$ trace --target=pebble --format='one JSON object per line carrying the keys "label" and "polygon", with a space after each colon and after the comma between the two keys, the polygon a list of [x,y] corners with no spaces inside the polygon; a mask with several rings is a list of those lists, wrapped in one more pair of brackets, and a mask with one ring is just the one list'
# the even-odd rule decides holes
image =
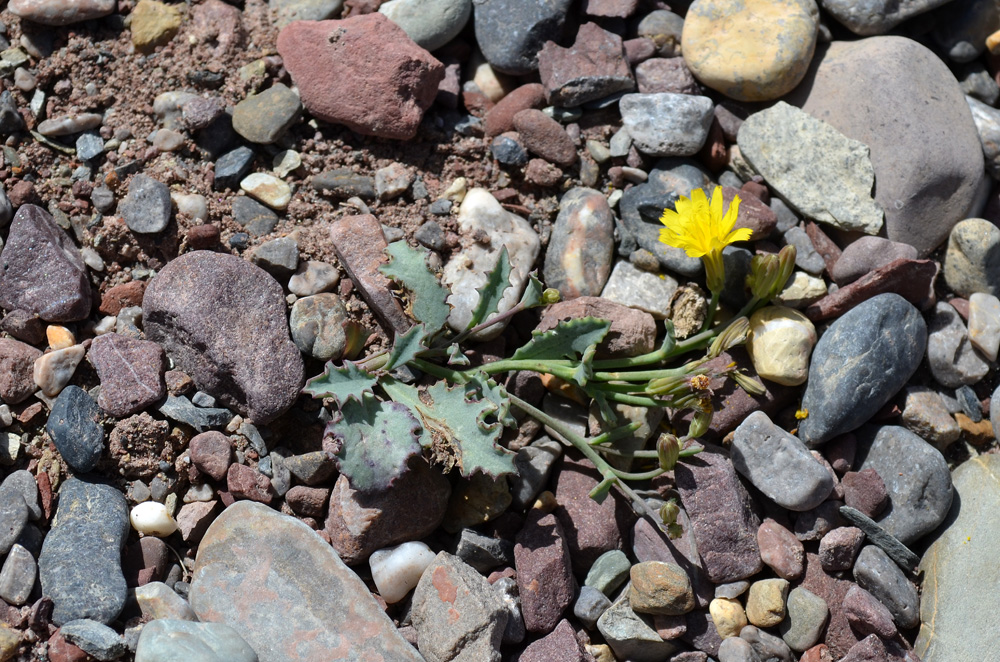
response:
{"label": "pebble", "polygon": [[937,382],[946,387],[955,388],[965,384],[975,384],[985,377],[990,367],[970,342],[968,330],[956,310],[947,303],[938,302],[928,323],[927,357],[931,372]]}
{"label": "pebble", "polygon": [[83,345],[75,345],[68,348],[57,350],[44,354],[36,359],[33,365],[33,380],[43,394],[51,398],[57,396],[69,382],[77,367],[84,357],[86,351]]}
{"label": "pebble", "polygon": [[295,271],[298,265],[299,257],[299,251],[297,241],[290,237],[280,237],[261,244],[250,254],[250,262],[277,277],[287,276]]}
{"label": "pebble", "polygon": [[820,640],[825,626],[828,620],[830,611],[825,600],[804,587],[798,586],[790,591],[786,602],[787,616],[779,626],[782,635],[782,639],[794,652],[802,652],[808,650]]}
{"label": "pebble", "polygon": [[976,99],[992,107],[1000,97],[1000,88],[981,61],[974,60],[958,68],[956,75],[962,91],[968,96]]}
{"label": "pebble", "polygon": [[679,283],[669,275],[652,273],[638,269],[628,261],[620,260],[615,265],[601,293],[601,297],[611,302],[646,312],[659,319],[670,318],[670,301]]}
{"label": "pebble", "polygon": [[168,394],[165,401],[158,408],[159,412],[172,420],[186,424],[200,432],[212,427],[222,427],[229,423],[233,416],[229,409],[219,408],[210,408],[196,407],[187,397]]}
{"label": "pebble", "polygon": [[[460,332],[467,327],[479,298],[478,288],[486,282],[487,274],[494,268],[501,248],[506,247],[511,266],[510,287],[505,291],[497,310],[503,313],[519,301],[527,284],[528,274],[541,250],[539,236],[524,219],[508,211],[485,189],[475,188],[467,192],[460,206],[457,220],[460,234],[473,237],[481,232],[489,239],[487,243],[474,243],[459,251],[446,263],[442,275],[442,284],[452,292],[447,301],[453,307],[448,322],[453,331]],[[488,340],[502,332],[505,324],[498,324],[472,336],[478,340]]]}
{"label": "pebble", "polygon": [[828,291],[826,281],[801,271],[795,271],[787,282],[785,288],[773,299],[774,303],[797,309],[804,309],[827,295]]}
{"label": "pebble", "polygon": [[757,531],[757,539],[762,561],[775,572],[778,576],[788,580],[798,580],[804,571],[805,552],[802,544],[790,530],[773,519],[766,518]]}
{"label": "pebble", "polygon": [[118,418],[124,418],[140,412],[166,396],[166,385],[163,377],[166,366],[166,358],[162,348],[154,342],[132,338],[115,333],[107,333],[93,340],[88,358],[96,369],[101,382],[101,390],[97,401],[104,411]]}
{"label": "pebble", "polygon": [[334,18],[339,16],[343,7],[343,0],[269,0],[268,5],[274,12],[276,18],[275,22],[278,27],[283,27],[294,21],[306,20],[313,21],[321,21]]}
{"label": "pebble", "polygon": [[486,574],[498,566],[503,565],[509,566],[514,560],[514,544],[511,540],[497,538],[479,533],[470,528],[462,528],[455,549],[455,554],[464,561],[481,573]]}
{"label": "pebble", "polygon": [[809,306],[804,312],[814,321],[829,319],[843,314],[860,303],[879,294],[892,293],[898,294],[922,310],[933,305],[935,298],[933,283],[939,268],[933,260],[912,260],[900,259],[876,269],[853,283],[837,289],[829,295]]}
{"label": "pebble", "polygon": [[[376,12],[336,21],[294,21],[280,31],[277,41],[277,50],[299,92],[303,106],[318,120],[345,125],[359,134],[405,140],[413,138],[425,111],[435,99],[438,86],[445,74],[445,66],[407,37],[405,31],[384,15]],[[387,42],[395,45],[392,49],[383,48]]]}
{"label": "pebble", "polygon": [[883,479],[892,507],[877,521],[885,530],[904,544],[909,544],[936,529],[944,519],[952,503],[953,491],[947,463],[939,451],[905,428],[894,426],[885,426],[878,428],[865,428],[859,438],[859,451],[860,469],[874,469]]}
{"label": "pebble", "polygon": [[820,541],[818,555],[824,570],[831,573],[849,570],[853,565],[857,554],[860,550],[865,538],[864,533],[856,527],[838,527],[825,534]]}
{"label": "pebble", "polygon": [[101,424],[102,415],[97,403],[86,391],[75,385],[70,385],[63,389],[54,402],[46,426],[46,431],[62,457],[75,472],[86,473],[95,468],[103,452],[105,439],[104,430]]}
{"label": "pebble", "polygon": [[873,469],[869,468],[858,472],[848,472],[844,474],[841,480],[844,490],[844,501],[847,506],[856,509],[869,517],[876,517],[883,511],[888,504],[888,492],[882,477]]}
{"label": "pebble", "polygon": [[782,662],[792,662],[793,658],[790,649],[781,639],[762,630],[750,624],[741,631],[740,638],[750,644],[751,648],[761,660],[774,660]]}
{"label": "pebble", "polygon": [[518,658],[518,662],[550,662],[554,660],[565,660],[565,662],[587,662],[593,658],[586,654],[581,643],[577,638],[574,628],[567,620],[563,619],[549,634],[531,643]]}
{"label": "pebble", "polygon": [[207,199],[202,195],[194,193],[187,194],[178,192],[171,192],[171,200],[176,207],[178,212],[184,214],[194,220],[207,221],[209,216]]}
{"label": "pebble", "polygon": [[10,549],[0,571],[0,597],[11,605],[22,606],[29,600],[36,582],[37,564],[31,552],[20,544],[14,544]]}
{"label": "pebble", "polygon": [[121,568],[121,550],[128,532],[128,513],[124,496],[114,487],[74,477],[63,483],[59,491],[60,496],[53,527],[46,537],[38,560],[39,574],[43,594],[52,598],[54,605],[52,621],[58,625],[80,618],[89,618],[105,624],[115,620],[125,604],[127,589]]}
{"label": "pebble", "polygon": [[233,198],[232,209],[234,221],[247,230],[250,235],[257,237],[267,235],[273,232],[279,220],[278,216],[270,209],[247,196],[238,196]]}
{"label": "pebble", "polygon": [[732,598],[717,597],[709,604],[709,611],[714,625],[720,637],[724,639],[732,637],[738,637],[740,632],[748,623],[745,611],[738,599]]}
{"label": "pebble", "polygon": [[470,659],[499,662],[500,658],[499,648],[508,617],[508,612],[502,600],[482,575],[456,557],[441,551],[423,573],[412,598],[411,616],[418,638],[420,653],[427,662],[444,662],[455,659]]}
{"label": "pebble", "polygon": [[285,496],[285,501],[296,514],[320,519],[325,515],[330,492],[330,488],[314,488],[298,485],[289,489]]}
{"label": "pebble", "polygon": [[560,212],[556,219],[546,253],[543,276],[546,286],[558,289],[564,298],[599,295],[609,278],[614,247],[614,219],[606,198],[599,192],[592,189],[578,187],[566,192],[560,201]]}
{"label": "pebble", "polygon": [[151,234],[163,231],[170,222],[172,214],[172,203],[169,189],[167,185],[143,174],[137,174],[131,179],[128,189],[128,193],[119,206],[119,211],[129,229],[136,233]]}
{"label": "pebble", "polygon": [[339,273],[335,267],[327,263],[313,260],[300,261],[295,272],[289,280],[288,287],[290,292],[302,298],[329,291],[337,285],[340,279]]}
{"label": "pebble", "polygon": [[626,94],[619,102],[623,124],[637,149],[650,156],[687,156],[695,154],[701,149],[707,138],[713,115],[713,103],[708,97],[664,92],[653,94]]}
{"label": "pebble", "polygon": [[873,3],[863,12],[859,11],[857,6],[848,0],[824,0],[821,4],[835,19],[857,35],[867,36],[884,34],[900,23],[914,16],[921,14],[942,4],[941,0],[920,0],[903,6],[882,0]]}
{"label": "pebble", "polygon": [[22,204],[15,215],[0,257],[3,268],[0,278],[0,305],[7,311],[22,310],[36,315],[46,322],[67,322],[83,320],[90,314],[91,290],[85,265],[79,251],[71,239],[55,222],[52,216],[42,208],[31,204]]}
{"label": "pebble", "polygon": [[302,107],[299,97],[295,92],[282,83],[274,83],[271,87],[257,94],[251,94],[238,103],[234,108],[232,118],[233,129],[250,142],[260,144],[271,144],[279,140],[298,118]]}
{"label": "pebble", "polygon": [[746,609],[747,618],[750,623],[758,627],[772,627],[777,625],[785,619],[786,611],[785,603],[789,589],[789,582],[781,578],[758,580],[751,584],[747,600]]}
{"label": "pebble", "polygon": [[179,533],[184,541],[190,543],[195,543],[201,540],[210,525],[214,521],[217,502],[213,501],[198,501],[185,504],[181,507],[176,519]]}
{"label": "pebble", "polygon": [[573,615],[582,622],[588,630],[596,629],[598,620],[612,604],[606,594],[597,589],[590,586],[585,585],[580,588],[579,593],[573,605]]}
{"label": "pebble", "polygon": [[853,586],[848,591],[844,599],[843,608],[852,627],[860,636],[875,634],[886,639],[891,639],[895,637],[898,631],[893,619],[892,615],[886,607],[867,591],[858,586]]}
{"label": "pebble", "polygon": [[898,295],[889,293],[876,296],[860,304],[837,319],[820,339],[813,352],[809,376],[801,407],[809,415],[799,423],[798,436],[811,448],[858,427],[868,420],[890,400],[910,378],[921,362],[927,342],[926,325],[918,310]]}
{"label": "pebble", "polygon": [[[213,190],[237,189],[249,172],[252,166],[255,155],[252,149],[246,146],[241,146],[224,154],[215,161],[214,169]],[[240,198],[234,198],[234,206],[236,201]]]}
{"label": "pebble", "polygon": [[164,504],[153,501],[147,501],[134,506],[130,513],[130,522],[137,532],[143,535],[151,535],[159,537],[165,537],[177,530],[177,524]]}
{"label": "pebble", "polygon": [[806,231],[797,225],[786,230],[783,236],[786,244],[795,246],[796,250],[795,262],[797,267],[815,276],[820,276],[826,267],[823,257],[818,253]]}
{"label": "pebble", "polygon": [[2,338],[0,342],[0,398],[4,402],[12,405],[21,403],[33,394],[37,387],[33,378],[33,364],[42,355],[40,351],[28,344],[8,338]]}
{"label": "pebble", "polygon": [[[32,513],[23,493],[16,484],[17,480],[8,477],[0,489],[0,514],[3,518],[4,525],[0,532],[0,551],[10,550],[15,543],[19,540]],[[16,472],[10,476],[17,476]]]}
{"label": "pebble", "polygon": [[410,187],[413,182],[413,175],[405,166],[399,163],[393,163],[376,171],[374,179],[376,196],[381,200],[393,200],[404,194]]}
{"label": "pebble", "polygon": [[570,0],[557,0],[545,3],[539,3],[528,0],[487,0],[476,5],[473,18],[476,39],[486,59],[492,68],[505,74],[522,75],[531,73],[538,68],[538,54],[548,40],[559,40],[571,4]]}
{"label": "pebble", "polygon": [[1000,296],[1000,261],[994,255],[1000,243],[1000,229],[991,222],[980,218],[970,218],[961,221],[954,226],[950,233],[943,263],[943,273],[946,284],[959,296],[967,298],[978,292]]}
{"label": "pebble", "polygon": [[682,568],[674,564],[657,561],[647,561],[634,564],[630,570],[630,584],[629,597],[630,605],[635,612],[643,614],[657,614],[671,616],[683,615],[695,608],[695,601],[690,580]]}
{"label": "pebble", "polygon": [[[269,422],[289,408],[296,398],[302,382],[303,368],[301,356],[288,334],[283,289],[266,272],[236,257],[204,251],[195,251],[174,259],[150,282],[143,299],[144,330],[149,338],[162,346],[178,367],[190,375],[198,387],[257,423]],[[225,302],[241,300],[240,308],[233,308]]]}
{"label": "pebble", "polygon": [[507,624],[504,629],[501,644],[519,644],[524,641],[526,633],[520,609],[520,601],[516,579],[508,576],[503,576],[493,582],[492,587],[499,597],[507,610]]}
{"label": "pebble", "polygon": [[686,64],[683,57],[650,58],[635,66],[635,74],[638,90],[642,94],[652,94],[665,92],[681,94],[698,95],[702,94],[703,90]]}
{"label": "pebble", "polygon": [[683,33],[683,58],[699,81],[733,99],[741,101],[768,101],[782,96],[797,86],[805,76],[816,46],[820,14],[815,3],[804,0],[783,0],[777,3],[758,0],[696,0],[689,8],[685,17]]}
{"label": "pebble", "polygon": [[869,544],[861,550],[854,567],[853,574],[857,583],[887,607],[897,625],[904,630],[919,625],[919,609],[920,601],[916,589],[896,563],[878,547]]}
{"label": "pebble", "polygon": [[177,33],[181,26],[184,16],[178,7],[162,3],[155,0],[140,0],[130,14],[131,20],[130,26],[132,42],[136,49],[142,53],[151,53],[156,47],[169,43]]}
{"label": "pebble", "polygon": [[720,662],[754,662],[759,659],[749,643],[738,637],[732,637],[723,640],[719,647],[717,655]]}
{"label": "pebble", "polygon": [[62,636],[70,643],[78,647],[98,660],[104,662],[117,659],[128,651],[124,640],[116,631],[104,624],[90,619],[83,618],[64,623],[60,629]]}
{"label": "pebble", "polygon": [[253,173],[243,178],[240,182],[240,188],[250,196],[271,208],[280,211],[286,210],[291,200],[292,189],[286,182],[272,175],[265,173]]}
{"label": "pebble", "polygon": [[105,143],[98,133],[94,132],[86,132],[80,134],[77,138],[75,144],[78,158],[83,161],[90,161],[101,155],[104,151]]}
{"label": "pebble", "polygon": [[523,145],[511,135],[500,135],[493,139],[490,148],[494,158],[503,165],[514,166],[523,166],[528,163],[528,155]]}
{"label": "pebble", "polygon": [[564,611],[573,601],[576,586],[570,564],[571,552],[564,533],[564,527],[554,515],[531,510],[515,541],[514,556],[522,612],[526,630],[530,632],[549,632],[555,627]]}
{"label": "pebble", "polygon": [[903,426],[920,436],[940,450],[944,450],[947,446],[956,441],[961,436],[961,429],[949,411],[942,396],[938,393],[927,389],[915,388],[909,388],[907,393],[901,419]]}
{"label": "pebble", "polygon": [[400,27],[418,45],[430,52],[437,50],[458,36],[472,15],[473,7],[473,0],[391,0],[380,5],[378,11],[385,15]]}
{"label": "pebble", "polygon": [[817,341],[816,329],[806,316],[796,310],[782,306],[769,306],[754,313],[750,319],[750,336],[746,345],[756,372],[761,378],[789,386],[796,386],[806,382],[808,375],[810,354]]}
{"label": "pebble", "polygon": [[797,539],[804,542],[818,541],[827,533],[834,528],[844,525],[844,520],[839,512],[843,502],[830,500],[823,503],[811,511],[807,511],[797,516],[794,525],[794,532]]}
{"label": "pebble", "polygon": [[547,437],[543,437],[520,449],[514,459],[516,473],[508,478],[512,500],[511,505],[515,508],[521,510],[531,505],[539,493],[548,483],[549,477],[555,464],[562,452],[562,444]]}
{"label": "pebble", "polygon": [[655,662],[663,659],[677,650],[676,645],[666,641],[648,624],[647,620],[638,614],[631,608],[627,590],[598,618],[597,629],[613,651],[616,659],[625,659],[637,662]]}
{"label": "pebble", "polygon": [[390,548],[375,551],[370,555],[369,562],[373,580],[382,599],[391,604],[401,601],[418,583],[424,570],[435,560],[435,555],[426,544],[414,541]]}
{"label": "pebble", "polygon": [[912,260],[917,258],[917,251],[913,246],[879,237],[864,236],[849,244],[835,263],[830,275],[836,283],[842,286],[855,281],[874,270],[887,265],[898,259],[907,259]]}
{"label": "pebble", "polygon": [[370,200],[376,197],[373,177],[357,174],[352,169],[340,168],[323,172],[313,178],[312,187],[318,191],[339,198],[347,199],[353,197]]}
{"label": "pebble", "polygon": [[541,80],[546,90],[546,97],[551,104],[568,109],[621,92],[632,91],[636,86],[625,54],[621,37],[605,30],[595,23],[584,23],[578,30],[572,47],[564,48],[553,42],[546,42],[538,53],[538,69]]}
{"label": "pebble", "polygon": [[632,565],[625,553],[620,550],[609,550],[596,559],[588,571],[585,580],[584,585],[595,589],[608,596],[612,595],[628,578]]}
{"label": "pebble", "polygon": [[968,336],[971,344],[981,352],[983,356],[991,362],[996,361],[1000,347],[1000,300],[994,295],[982,292],[975,292],[969,298]]}
{"label": "pebble", "polygon": [[514,128],[518,131],[520,139],[527,150],[545,160],[561,166],[570,166],[576,162],[577,158],[576,149],[573,141],[558,122],[539,110],[530,108],[517,112],[513,118]]}
{"label": "pebble", "polygon": [[236,629],[223,623],[208,622],[204,623],[173,619],[157,619],[143,626],[135,652],[135,662],[170,662],[182,658],[191,662],[257,662],[259,657],[240,635]]}
{"label": "pebble", "polygon": [[680,16],[668,10],[659,9],[650,12],[640,20],[636,30],[638,36],[647,38],[653,41],[656,47],[658,55],[662,57],[672,57],[681,55],[681,40],[684,21]]}
{"label": "pebble", "polygon": [[135,600],[143,616],[151,620],[162,619],[172,619],[190,621],[196,621],[197,617],[187,601],[164,583],[156,581],[152,581],[136,588],[134,592]]}
{"label": "pebble", "polygon": [[98,128],[103,123],[103,118],[100,114],[92,113],[84,113],[75,115],[69,115],[45,120],[39,123],[36,129],[42,135],[48,137],[55,137],[71,135]]}
{"label": "pebble", "polygon": [[965,96],[968,104],[982,144],[985,163],[987,173],[995,179],[1000,176],[1000,115],[996,108],[970,96]]}

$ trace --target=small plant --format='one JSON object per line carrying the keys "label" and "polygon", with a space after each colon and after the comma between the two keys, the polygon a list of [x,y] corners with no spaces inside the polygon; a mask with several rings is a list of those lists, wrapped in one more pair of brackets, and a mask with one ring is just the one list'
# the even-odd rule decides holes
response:
{"label": "small plant", "polygon": [[[596,350],[610,329],[611,321],[590,317],[561,322],[552,330],[537,332],[509,358],[473,367],[461,347],[466,339],[529,308],[558,302],[560,296],[532,275],[520,302],[503,312],[498,311],[512,271],[505,248],[479,294],[478,304],[466,329],[455,335],[446,325],[451,310],[445,299],[449,293],[426,266],[427,251],[398,241],[387,246],[389,260],[381,270],[408,292],[409,309],[418,322],[404,334],[397,334],[391,348],[357,361],[344,361],[340,367],[328,363],[323,373],[307,382],[305,393],[335,400],[335,413],[325,433],[336,440],[338,466],[354,489],[364,492],[384,490],[407,471],[410,458],[422,454],[445,471],[457,470],[466,477],[478,472],[497,477],[515,472],[513,453],[498,445],[503,426],[517,426],[510,408],[515,407],[538,420],[593,462],[603,478],[590,495],[601,502],[615,485],[630,498],[637,509],[675,536],[676,503],[653,513],[628,483],[651,479],[673,468],[676,462],[703,450],[696,440],[707,431],[712,415],[709,385],[714,377],[731,377],[748,392],[763,393],[763,385],[729,365],[713,372],[705,363],[747,339],[749,315],[781,291],[794,265],[794,247],[787,246],[778,254],[753,257],[748,283],[752,299],[725,325],[712,326],[722,282],[721,248],[748,235],[732,229],[738,197],[723,220],[718,190],[710,206],[699,189],[704,204],[679,201],[675,216],[683,220],[671,236],[687,240],[705,261],[712,297],[709,314],[701,331],[686,339],[676,340],[670,321],[659,349],[631,358],[596,360]],[[615,442],[634,433],[639,424],[618,425],[598,436],[585,438],[537,408],[508,392],[497,377],[524,369],[561,379],[598,406],[604,421],[617,422],[613,403],[694,411],[692,422],[686,435],[661,434],[654,449],[626,451],[617,447]],[[634,472],[617,469],[608,462],[609,456],[636,460],[643,470]],[[696,215],[717,213],[707,235],[701,231]],[[402,370],[422,375],[419,380],[405,380]],[[683,356],[702,351],[699,358],[681,360]]]}

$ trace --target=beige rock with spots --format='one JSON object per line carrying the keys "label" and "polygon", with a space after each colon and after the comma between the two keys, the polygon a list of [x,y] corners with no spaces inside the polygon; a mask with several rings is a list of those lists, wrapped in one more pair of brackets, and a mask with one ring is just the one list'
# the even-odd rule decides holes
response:
{"label": "beige rock with spots", "polygon": [[728,598],[714,598],[709,605],[709,612],[716,629],[721,638],[737,637],[748,622],[745,611],[739,600]]}
{"label": "beige rock with spots", "polygon": [[760,377],[779,384],[790,386],[802,385],[808,377],[810,354],[817,341],[816,330],[811,321],[799,311],[783,306],[769,306],[754,313],[750,319],[750,336],[746,345],[754,367]]}
{"label": "beige rock with spots", "polygon": [[132,41],[135,48],[141,52],[146,53],[153,51],[156,47],[168,43],[177,33],[182,23],[183,17],[180,9],[175,5],[170,5],[154,0],[140,0],[131,13],[131,27]]}
{"label": "beige rock with spots", "polygon": [[292,192],[290,186],[282,180],[272,175],[265,173],[252,173],[240,182],[241,189],[255,199],[273,209],[280,211],[286,209],[290,201]]}
{"label": "beige rock with spots", "polygon": [[668,615],[683,615],[696,607],[690,579],[682,568],[674,564],[657,561],[648,561],[633,565],[630,571],[631,584],[629,596],[630,605],[636,613]]}
{"label": "beige rock with spots", "polygon": [[761,628],[777,626],[786,616],[786,602],[790,586],[788,580],[777,578],[760,580],[753,583],[750,588],[747,600],[746,611],[747,618],[751,624]]}
{"label": "beige rock with spots", "polygon": [[84,345],[75,345],[70,347],[46,353],[36,359],[33,368],[33,377],[36,384],[47,397],[56,397],[68,383],[86,352]]}

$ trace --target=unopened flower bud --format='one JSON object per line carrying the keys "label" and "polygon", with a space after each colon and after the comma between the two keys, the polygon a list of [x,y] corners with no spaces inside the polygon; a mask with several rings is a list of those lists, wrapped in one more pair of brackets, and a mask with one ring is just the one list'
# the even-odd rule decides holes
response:
{"label": "unopened flower bud", "polygon": [[674,499],[669,499],[659,510],[659,514],[664,525],[669,526],[675,523],[680,511],[680,509],[677,503]]}
{"label": "unopened flower bud", "polygon": [[692,418],[689,428],[688,435],[693,438],[698,438],[705,434],[709,429],[713,416],[713,411],[709,409],[707,410],[696,410]]}
{"label": "unopened flower bud", "polygon": [[656,446],[660,468],[665,471],[669,471],[673,469],[678,461],[680,450],[680,443],[676,436],[669,434],[662,434],[658,440]]}
{"label": "unopened flower bud", "polygon": [[558,289],[552,288],[546,288],[542,294],[542,304],[552,304],[560,302],[561,298],[561,295]]}
{"label": "unopened flower bud", "polygon": [[709,349],[708,354],[709,358],[714,358],[735,346],[741,344],[746,341],[750,329],[749,320],[745,317],[740,317],[729,324],[713,341]]}

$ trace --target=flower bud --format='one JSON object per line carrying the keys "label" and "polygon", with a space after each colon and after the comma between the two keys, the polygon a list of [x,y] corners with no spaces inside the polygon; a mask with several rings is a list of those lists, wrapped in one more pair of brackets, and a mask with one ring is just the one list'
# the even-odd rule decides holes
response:
{"label": "flower bud", "polygon": [[716,358],[722,353],[746,341],[750,329],[749,320],[745,317],[740,317],[729,324],[713,341],[709,349],[708,354],[708,358]]}
{"label": "flower bud", "polygon": [[665,471],[669,471],[673,469],[678,460],[680,451],[680,443],[676,436],[669,434],[662,434],[658,440],[656,446],[660,468]]}
{"label": "flower bud", "polygon": [[352,359],[356,357],[363,348],[369,334],[362,326],[352,320],[345,320],[342,325],[345,336],[345,341],[344,350],[341,358]]}
{"label": "flower bud", "polygon": [[558,289],[552,288],[546,288],[542,294],[542,304],[552,304],[560,302],[561,298],[561,295]]}
{"label": "flower bud", "polygon": [[705,434],[709,429],[713,416],[713,412],[710,408],[706,410],[696,410],[692,418],[689,428],[688,435],[693,438],[698,438]]}
{"label": "flower bud", "polygon": [[677,516],[679,515],[680,509],[677,503],[674,499],[669,499],[659,510],[659,514],[664,525],[669,526],[676,523]]}

